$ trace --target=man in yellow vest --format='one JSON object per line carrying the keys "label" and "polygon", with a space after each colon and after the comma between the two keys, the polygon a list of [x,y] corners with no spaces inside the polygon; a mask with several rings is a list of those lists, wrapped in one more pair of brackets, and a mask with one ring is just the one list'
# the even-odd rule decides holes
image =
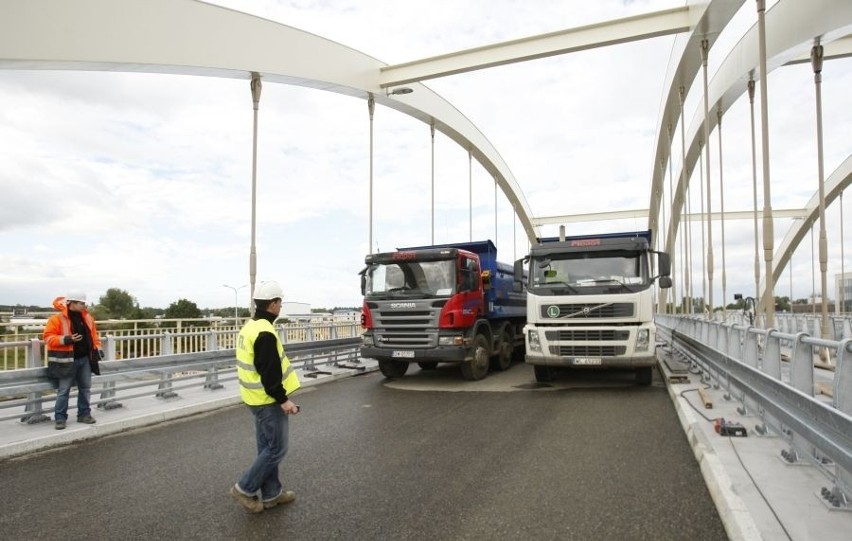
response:
{"label": "man in yellow vest", "polygon": [[300,408],[289,398],[300,386],[299,380],[284,352],[282,343],[273,325],[281,310],[283,291],[277,281],[260,282],[253,295],[256,309],[254,316],[241,328],[236,345],[236,362],[242,400],[250,409],[254,416],[257,448],[257,456],[250,467],[230,490],[230,495],[249,512],[258,513],[276,506],[294,501],[295,492],[283,490],[279,477],[279,465],[288,450],[288,416],[298,414]]}

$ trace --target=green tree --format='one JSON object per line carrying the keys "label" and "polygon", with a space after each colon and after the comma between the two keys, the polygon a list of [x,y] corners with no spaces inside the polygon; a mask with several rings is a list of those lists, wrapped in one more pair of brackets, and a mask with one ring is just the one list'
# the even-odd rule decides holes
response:
{"label": "green tree", "polygon": [[790,297],[786,296],[776,296],[775,299],[776,311],[789,312],[791,309]]}
{"label": "green tree", "polygon": [[148,307],[139,309],[139,319],[154,319],[157,315],[161,315],[164,313],[164,309],[158,308]]}
{"label": "green tree", "polygon": [[133,319],[137,317],[139,309],[136,299],[127,291],[117,288],[109,288],[106,292],[99,300],[99,306],[102,307],[105,316],[109,318],[120,318]]}
{"label": "green tree", "polygon": [[202,317],[202,312],[194,302],[182,298],[175,302],[170,304],[168,308],[165,311],[165,317],[169,319],[188,318],[198,318]]}

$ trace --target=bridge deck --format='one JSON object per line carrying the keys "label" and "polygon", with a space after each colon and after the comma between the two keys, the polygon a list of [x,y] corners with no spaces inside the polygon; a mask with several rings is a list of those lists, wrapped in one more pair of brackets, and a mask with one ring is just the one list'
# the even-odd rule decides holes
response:
{"label": "bridge deck", "polygon": [[[676,373],[689,379],[689,383],[669,384],[667,389],[712,498],[715,503],[726,532],[733,539],[813,539],[834,540],[847,539],[852,514],[828,510],[817,495],[826,480],[812,468],[786,465],[780,458],[780,451],[786,447],[780,438],[757,437],[752,430],[754,423],[739,417],[735,410],[736,404],[723,400],[724,390],[706,389],[714,409],[703,410],[697,391],[702,385],[697,375]],[[238,400],[228,388],[220,391],[182,391],[180,399],[162,400],[149,397],[124,401],[124,408],[95,412],[99,423],[93,426],[77,425],[72,419],[65,431],[55,431],[51,423],[28,425],[6,420],[0,427],[0,459],[14,455],[32,456],[33,452],[88,438],[95,438],[237,404]],[[606,374],[574,375],[561,378],[549,386],[535,384],[530,366],[518,365],[504,373],[494,374],[482,382],[467,382],[460,380],[452,367],[429,374],[413,371],[405,378],[389,383],[374,375],[368,389],[360,389],[368,398],[381,388],[419,394],[441,392],[452,394],[459,391],[537,395],[530,404],[539,404],[549,393],[553,400],[564,400],[574,392],[581,395],[598,390],[622,390],[631,394],[618,398],[620,402],[639,399],[633,392],[632,375]],[[581,485],[588,483],[612,484],[612,504],[614,508],[630,508],[642,504],[631,501],[619,501],[618,492],[632,482],[621,478],[631,462],[641,468],[653,468],[656,461],[644,461],[636,455],[625,465],[595,478],[573,478],[565,482]],[[743,421],[749,432],[748,438],[726,438],[715,434],[711,423],[701,418],[702,414],[709,418],[723,417]],[[359,444],[352,449],[341,448],[335,456],[342,461],[353,460],[353,467],[366,460],[378,462],[387,458],[380,455],[365,457],[359,454],[363,446]],[[331,506],[337,509],[331,516],[338,516],[342,507],[356,514],[363,501],[327,501],[312,511],[319,513],[315,520],[323,521],[322,506]],[[13,471],[23,466],[22,458],[0,462],[0,478],[5,486],[16,486]],[[190,453],[177,464],[168,464],[169,472],[181,471],[190,476],[202,475]],[[600,431],[615,434],[615,440],[634,431],[628,424],[636,421],[625,419],[625,426],[599,426]],[[655,521],[693,520],[683,515],[684,510],[672,507]],[[521,492],[511,497],[534,507],[530,502],[546,496],[526,491],[528,487],[517,487]],[[360,535],[381,536],[382,532],[371,530],[370,523],[362,525],[354,537],[338,531],[337,536],[356,538]],[[412,467],[428,464],[437,465],[433,459],[425,456],[409,456],[404,460]],[[149,516],[150,525],[139,519],[137,533],[159,531],[155,516]],[[663,375],[656,373],[652,391],[661,391],[670,375],[662,364]],[[659,488],[669,491],[684,490],[684,487],[656,487],[650,484],[645,489],[648,498],[658,498]],[[326,394],[309,406],[313,409],[333,408]],[[140,514],[147,515],[157,508],[156,503],[136,502]],[[417,501],[410,501],[411,515],[398,520],[420,521]],[[569,460],[595,462],[574,454],[552,458],[556,462]],[[654,443],[638,441],[622,442],[639,450]],[[440,414],[445,419],[463,415],[464,408]],[[394,456],[394,451],[376,443],[369,448]],[[359,436],[350,434],[342,438],[340,445],[345,446],[357,440]],[[16,518],[4,517],[1,522],[14,530]],[[677,435],[670,443],[675,448],[683,444]],[[465,530],[467,538],[478,538],[475,530]],[[366,407],[357,400],[348,406],[355,409]],[[42,489],[53,484],[53,480],[41,479]],[[540,445],[560,447],[564,444],[544,441]],[[334,526],[325,524],[319,531],[330,533]],[[17,486],[12,493],[27,492],[26,487]],[[601,488],[588,488],[589,499]],[[576,438],[590,437],[582,428]],[[205,494],[204,499],[216,499],[217,494]],[[95,492],[106,488],[94,485],[89,488]],[[622,538],[630,537],[630,531],[620,531]],[[558,413],[571,420],[571,411]],[[330,380],[346,376],[346,370],[340,375],[326,378]],[[113,470],[116,464],[102,465],[106,470]],[[309,456],[320,450],[303,449]],[[582,440],[570,444],[583,449]],[[600,509],[601,515],[609,515],[612,510]],[[115,455],[114,461],[123,462],[125,457]],[[395,431],[394,425],[389,425],[381,430]],[[308,386],[315,385],[314,380],[305,379]],[[398,428],[407,430],[404,419]],[[372,361],[366,360],[371,370],[375,368]],[[649,432],[648,439],[661,437]],[[21,482],[37,484],[32,478]],[[506,445],[493,440],[489,445]],[[678,497],[696,498],[685,493]],[[104,445],[104,439],[91,444]],[[193,507],[191,500],[186,502],[186,507]],[[412,494],[398,496],[411,499]],[[566,502],[566,506],[583,504]],[[422,430],[435,431],[434,426]],[[597,450],[587,449],[593,456]],[[672,468],[683,468],[673,463]]]}

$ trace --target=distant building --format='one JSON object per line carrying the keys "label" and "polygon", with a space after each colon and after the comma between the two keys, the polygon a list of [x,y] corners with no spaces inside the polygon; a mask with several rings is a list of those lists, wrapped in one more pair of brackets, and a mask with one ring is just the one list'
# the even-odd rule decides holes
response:
{"label": "distant building", "polygon": [[353,309],[337,309],[332,312],[332,317],[334,322],[360,322],[361,311]]}
{"label": "distant building", "polygon": [[852,311],[852,272],[848,272],[843,274],[835,274],[835,297],[837,304],[838,310],[845,313]]}
{"label": "distant building", "polygon": [[[822,298],[816,297],[815,302],[811,302],[800,304],[791,304],[791,312],[795,314],[811,314],[820,315],[822,307]],[[829,313],[834,313],[834,301],[828,300],[827,307]]]}
{"label": "distant building", "polygon": [[285,301],[282,305],[280,317],[297,316],[311,316],[311,305],[308,303]]}

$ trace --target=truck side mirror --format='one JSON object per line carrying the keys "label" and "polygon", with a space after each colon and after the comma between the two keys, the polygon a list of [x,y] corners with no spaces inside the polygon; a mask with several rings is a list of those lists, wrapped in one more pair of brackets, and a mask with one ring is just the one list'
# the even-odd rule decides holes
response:
{"label": "truck side mirror", "polygon": [[366,273],[369,267],[366,267],[359,272],[360,277],[360,281],[361,295],[363,296],[365,295],[366,287]]}
{"label": "truck side mirror", "polygon": [[668,253],[662,252],[658,252],[658,272],[660,276],[666,277],[670,276],[671,272],[671,266],[670,257]]}
{"label": "truck side mirror", "polygon": [[514,261],[514,282],[523,282],[524,266],[524,258]]}
{"label": "truck side mirror", "polygon": [[672,284],[672,279],[668,276],[661,276],[659,279],[659,287],[663,289],[671,288]]}

